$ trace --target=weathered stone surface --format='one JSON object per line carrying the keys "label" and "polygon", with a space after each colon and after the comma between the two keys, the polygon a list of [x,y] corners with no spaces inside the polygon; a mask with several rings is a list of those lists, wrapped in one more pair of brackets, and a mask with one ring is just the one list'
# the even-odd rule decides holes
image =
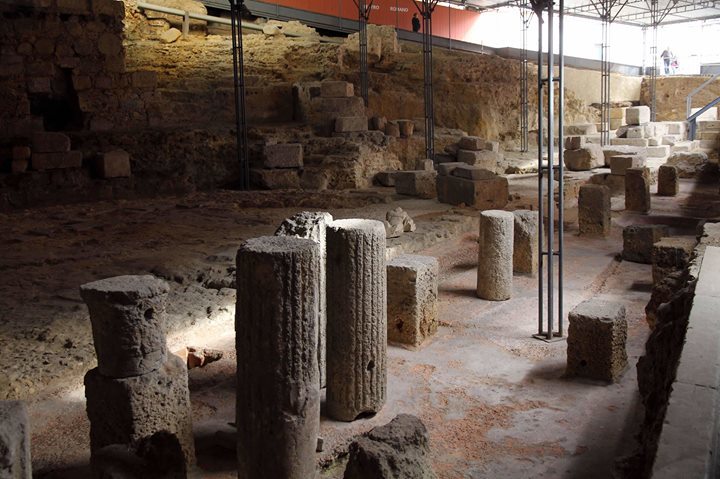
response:
{"label": "weathered stone surface", "polygon": [[435,169],[433,160],[429,159],[419,159],[421,160],[416,160],[416,163],[415,170],[434,171]]}
{"label": "weathered stone surface", "polygon": [[[667,157],[670,153],[670,146],[664,145],[650,145],[647,150],[647,156],[651,158],[662,158]],[[653,142],[650,139],[649,142]]]}
{"label": "weathered stone surface", "polygon": [[84,377],[87,414],[90,421],[90,444],[92,453],[112,444],[123,444],[132,446],[145,439],[161,431],[166,431],[176,437],[182,449],[186,465],[189,469],[195,464],[194,441],[192,433],[192,420],[188,388],[187,364],[175,355],[169,355],[161,368],[143,375],[124,378],[109,378],[100,373],[98,368],[91,369]]}
{"label": "weathered stone surface", "polygon": [[586,146],[587,142],[587,137],[583,136],[567,136],[565,140],[564,146],[566,150],[575,150],[580,149]]}
{"label": "weathered stone surface", "polygon": [[277,477],[303,479],[315,476],[315,450],[319,427],[320,405],[318,354],[318,333],[320,249],[318,243],[309,239],[273,236],[250,239],[241,245],[237,254],[237,293],[236,326],[237,374],[238,477],[273,478]]}
{"label": "weathered stone surface", "polygon": [[437,331],[438,323],[437,311],[438,289],[438,274],[439,268],[437,259],[429,256],[409,255],[400,255],[387,263],[387,293],[388,303],[387,310],[388,340],[413,346],[418,346]]}
{"label": "weathered stone surface", "polygon": [[463,162],[470,165],[483,167],[487,169],[494,170],[503,159],[504,156],[500,153],[484,150],[480,151],[458,150],[457,158],[458,162]]}
{"label": "weathered stone surface", "polygon": [[581,235],[599,235],[606,236],[609,234],[611,225],[611,206],[609,189],[605,186],[591,184],[587,184],[580,187],[578,202],[578,207],[579,229]]}
{"label": "weathered stone surface", "polygon": [[25,405],[19,401],[0,401],[0,478],[6,479],[32,479],[32,469],[30,445],[30,428]]}
{"label": "weathered stone surface", "polygon": [[455,176],[461,178],[473,180],[481,180],[492,179],[498,176],[491,171],[479,166],[473,166],[462,163],[452,170],[452,176]]}
{"label": "weathered stone surface", "polygon": [[131,479],[184,479],[195,476],[191,473],[189,476],[181,445],[173,433],[165,431],[160,431],[152,435],[142,439],[135,445],[116,444],[103,447],[92,454],[91,463],[92,477]]}
{"label": "weathered stone surface", "polygon": [[350,97],[354,96],[354,86],[352,83],[341,81],[323,81],[320,85],[320,96],[328,98]]}
{"label": "weathered stone surface", "polygon": [[442,176],[447,176],[452,174],[453,170],[461,166],[469,166],[463,162],[445,162],[438,164],[438,174]]}
{"label": "weathered stone surface", "polygon": [[611,146],[626,146],[639,147],[647,149],[649,145],[648,139],[644,138],[615,138],[611,139]]}
{"label": "weathered stone surface", "polygon": [[399,237],[405,232],[413,232],[416,230],[416,226],[412,218],[400,207],[394,208],[396,209],[391,210],[386,213],[386,219],[384,223],[386,232],[386,237],[389,238]]}
{"label": "weathered stone surface", "polygon": [[32,137],[32,149],[33,153],[53,153],[66,152],[70,151],[71,143],[70,139],[66,134],[51,132],[35,132]]}
{"label": "weathered stone surface", "polygon": [[708,156],[703,152],[675,152],[667,160],[666,165],[677,167],[679,178],[696,178],[700,179],[717,171],[717,165],[713,164],[708,161]]}
{"label": "weathered stone surface", "polygon": [[428,433],[423,423],[415,416],[401,414],[385,426],[377,427],[355,440],[350,447],[350,455],[343,479],[437,479],[431,466],[429,455],[429,440]]}
{"label": "weathered stone surface", "polygon": [[527,210],[517,210],[513,212],[514,216],[513,264],[513,272],[518,273],[529,274],[534,276],[537,272],[538,268],[539,255],[538,251],[539,247],[538,238],[538,212]]}
{"label": "weathered stone surface", "polygon": [[369,125],[369,130],[376,130],[384,132],[387,124],[387,118],[385,117],[374,116],[370,118]]}
{"label": "weathered stone surface", "polygon": [[426,199],[435,198],[437,194],[435,184],[435,179],[437,175],[435,171],[399,171],[395,173],[395,183],[396,193],[404,195],[415,196]]}
{"label": "weathered stone surface", "polygon": [[580,124],[576,125],[564,125],[564,134],[567,136],[579,136],[592,135],[598,133],[596,124]]}
{"label": "weathered stone surface", "polygon": [[500,146],[499,142],[495,141],[486,141],[484,147],[485,150],[497,153],[501,152],[500,151]]}
{"label": "weathered stone surface", "polygon": [[266,168],[299,168],[303,166],[303,148],[301,143],[285,143],[283,144],[269,144],[264,146],[264,157],[263,166]]}
{"label": "weathered stone surface", "polygon": [[376,173],[375,178],[376,181],[379,185],[387,187],[395,187],[395,175],[398,171],[384,171]]}
{"label": "weathered stone surface", "polygon": [[31,163],[33,169],[39,171],[54,169],[77,168],[82,167],[83,156],[81,151],[67,151],[67,152],[47,153],[41,153],[35,152],[32,154]]}
{"label": "weathered stone surface", "polygon": [[485,139],[480,137],[474,136],[464,136],[459,139],[458,145],[459,149],[473,151],[480,151],[485,149],[486,141]]}
{"label": "weathered stone surface", "polygon": [[514,216],[511,212],[494,210],[480,212],[479,247],[477,282],[477,296],[483,299],[496,301],[509,300],[512,294],[513,262]]}
{"label": "weathered stone surface", "polygon": [[651,116],[650,108],[647,106],[638,106],[634,107],[628,107],[625,113],[626,121],[628,125],[643,125],[650,122]]}
{"label": "weathered stone surface", "polygon": [[318,361],[320,388],[326,387],[326,336],[327,314],[326,285],[326,264],[327,260],[326,243],[326,228],[333,220],[333,216],[326,212],[306,212],[298,213],[284,220],[275,233],[276,236],[290,236],[312,240],[319,245],[319,265],[318,318]]}
{"label": "weathered stone surface", "polygon": [[591,299],[579,304],[569,314],[569,326],[567,343],[567,367],[566,372],[568,376],[577,376],[616,383],[627,366],[627,354],[626,350],[627,326],[625,307],[619,304],[595,299]]}
{"label": "weathered stone surface", "polygon": [[614,156],[621,155],[639,155],[646,156],[646,148],[641,147],[620,145],[613,146],[604,146],[603,151],[605,158],[605,165],[610,167],[610,158]]}
{"label": "weathered stone surface", "polygon": [[646,159],[640,155],[618,155],[610,158],[610,162],[611,174],[625,176],[627,168],[635,168],[644,167],[646,163]]}
{"label": "weathered stone surface", "polygon": [[386,126],[385,130],[385,134],[388,136],[393,137],[400,137],[400,128],[397,122],[393,121],[389,121]]}
{"label": "weathered stone surface", "polygon": [[123,150],[118,149],[105,153],[96,160],[95,167],[97,175],[102,178],[106,178],[129,177],[131,174],[131,166],[129,153]]}
{"label": "weathered stone surface", "polygon": [[272,190],[281,189],[296,189],[300,188],[300,176],[297,169],[251,169],[251,179],[252,183],[261,187]]}
{"label": "weathered stone surface", "polygon": [[471,207],[482,210],[504,208],[508,202],[509,189],[507,177],[498,176],[484,180],[471,180],[454,176],[439,176],[436,178],[438,199],[441,202],[456,205],[464,204]]}
{"label": "weathered stone surface", "polygon": [[399,128],[400,136],[403,137],[412,137],[414,130],[414,122],[411,120],[396,120],[397,124]]}
{"label": "weathered stone surface", "polygon": [[670,165],[660,165],[658,172],[658,185],[657,194],[660,196],[674,196],[678,194],[679,190],[679,180],[677,167]]}
{"label": "weathered stone surface", "polygon": [[167,283],[150,275],[138,276],[127,275],[109,278],[85,284],[80,287],[80,293],[88,308],[92,325],[93,339],[98,361],[99,374],[111,378],[121,378],[149,373],[160,368],[166,357],[165,318],[166,301],[169,288]]}
{"label": "weathered stone surface", "polygon": [[564,163],[568,170],[573,171],[585,171],[604,166],[605,163],[604,154],[601,146],[596,144],[586,144],[585,147],[574,150],[565,150],[564,155]]}
{"label": "weathered stone surface", "polygon": [[663,238],[654,244],[651,253],[653,283],[657,284],[665,277],[674,272],[683,271],[687,266],[690,260],[697,241],[695,237],[681,236],[672,236]]}
{"label": "weathered stone surface", "polygon": [[282,31],[278,25],[269,24],[265,24],[262,28],[262,31],[264,35],[271,36],[284,36],[283,32]]}
{"label": "weathered stone surface", "polygon": [[344,421],[352,421],[362,414],[378,412],[385,403],[387,380],[386,360],[387,350],[387,312],[385,251],[386,247],[385,230],[383,223],[371,220],[350,219],[335,221],[329,225],[327,231],[328,263],[327,282],[328,286],[327,295],[333,300],[328,302],[327,403],[327,412],[330,417]]}
{"label": "weathered stone surface", "polygon": [[611,197],[617,196],[621,196],[625,194],[625,175],[615,175],[608,173],[597,173],[590,177],[589,183],[608,187]]}
{"label": "weathered stone surface", "polygon": [[625,206],[626,210],[645,213],[649,212],[651,207],[650,182],[650,172],[646,166],[641,168],[630,168],[626,170],[625,181]]}
{"label": "weathered stone surface", "polygon": [[335,123],[335,131],[339,133],[348,132],[368,131],[368,122],[366,117],[362,116],[357,117],[340,117],[336,118]]}
{"label": "weathered stone surface", "polygon": [[668,234],[668,228],[664,225],[632,225],[623,228],[623,246],[622,257],[626,260],[640,263],[651,264],[652,260],[653,245]]}

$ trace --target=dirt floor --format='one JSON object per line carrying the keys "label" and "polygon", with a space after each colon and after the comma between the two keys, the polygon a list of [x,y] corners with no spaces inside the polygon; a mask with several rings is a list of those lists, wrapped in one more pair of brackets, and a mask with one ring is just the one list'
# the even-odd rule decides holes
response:
{"label": "dirt floor", "polygon": [[[418,231],[392,242],[393,249],[437,256],[441,261],[440,328],[435,337],[416,351],[389,346],[387,405],[374,417],[345,424],[322,418],[321,431],[326,447],[318,456],[325,477],[342,477],[342,454],[352,436],[389,421],[398,413],[417,414],[429,428],[434,468],[440,478],[521,477],[606,478],[612,475],[615,459],[632,451],[636,423],[641,416],[634,365],[643,351],[648,331],[643,312],[651,290],[651,266],[618,260],[622,245],[621,226],[638,222],[667,222],[675,234],[693,234],[698,220],[720,214],[717,185],[705,186],[683,179],[680,197],[667,199],[653,196],[653,216],[636,216],[615,212],[613,233],[607,238],[579,238],[575,225],[569,227],[565,239],[565,311],[591,296],[620,302],[627,307],[629,367],[619,384],[610,385],[564,378],[566,342],[547,343],[530,338],[537,329],[537,278],[515,276],[513,299],[503,302],[482,301],[475,296],[477,213],[427,200],[401,198],[384,189],[355,193],[306,195],[303,205],[290,193],[253,194],[221,192],[158,200],[110,202],[29,210],[2,216],[4,253],[0,265],[4,278],[0,288],[0,342],[5,358],[0,384],[2,395],[30,401],[34,471],[39,478],[88,478],[88,429],[81,378],[95,364],[87,312],[78,295],[78,285],[110,275],[153,273],[168,279],[172,286],[168,316],[174,332],[168,338],[173,351],[188,345],[224,350],[223,360],[189,372],[200,477],[234,479],[234,449],[228,438],[234,418],[234,353],[232,260],[241,239],[272,233],[283,218],[303,209],[326,209],[336,217],[382,218],[387,210],[400,205],[418,222]],[[511,181],[512,208],[533,205],[535,177],[518,177]]]}

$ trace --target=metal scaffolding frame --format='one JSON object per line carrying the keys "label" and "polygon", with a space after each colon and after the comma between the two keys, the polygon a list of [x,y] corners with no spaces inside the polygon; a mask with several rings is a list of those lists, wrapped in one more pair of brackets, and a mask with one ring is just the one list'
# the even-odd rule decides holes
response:
{"label": "metal scaffolding frame", "polygon": [[368,4],[366,0],[353,0],[358,10],[359,51],[360,75],[360,84],[361,94],[366,108],[369,104],[369,87],[368,64],[368,48],[367,25],[374,0]]}
{"label": "metal scaffolding frame", "polygon": [[521,98],[520,119],[521,141],[521,152],[529,152],[529,99],[528,68],[529,64],[528,59],[527,40],[529,27],[533,12],[523,7],[525,2],[522,0],[518,0],[518,4],[523,24],[522,33],[521,77]]}
{"label": "metal scaffolding frame", "polygon": [[[555,76],[555,59],[554,46],[556,5],[553,0],[530,0],[534,12],[538,20],[538,94],[538,239],[539,245],[538,300],[538,333],[532,336],[548,342],[563,339],[564,310],[563,305],[563,245],[564,223],[563,151],[564,81],[564,0],[559,0],[558,11],[558,74]],[[555,175],[556,169],[558,181],[557,250],[555,243]],[[546,70],[543,72],[543,23],[547,31],[547,56]],[[558,165],[554,166],[555,148],[555,121],[556,117],[558,121]],[[547,208],[547,241],[545,241],[544,209]],[[555,110],[555,83],[558,87],[557,116]],[[542,89],[547,89],[547,111],[545,115],[545,102]],[[547,119],[547,134],[543,130],[543,121]],[[554,266],[557,257],[557,270]],[[547,162],[543,161],[547,153]]]}
{"label": "metal scaffolding frame", "polygon": [[433,50],[432,41],[432,15],[439,0],[413,0],[413,3],[422,17],[423,58],[424,76],[424,111],[425,133],[425,148],[426,158],[434,160],[434,108],[433,85],[433,74],[432,70],[433,66],[432,55]]}
{"label": "metal scaffolding frame", "polygon": [[240,167],[240,190],[250,190],[250,178],[246,106],[242,29],[242,12],[244,8],[244,0],[230,0],[231,24],[235,103],[236,123],[236,138],[237,156]]}
{"label": "metal scaffolding frame", "polygon": [[650,78],[651,111],[651,121],[656,121],[656,105],[657,87],[658,65],[658,53],[657,49],[658,37],[658,27],[661,20],[660,17],[660,10],[658,0],[648,0],[650,5],[651,12],[652,42],[650,52],[651,52],[652,64]]}

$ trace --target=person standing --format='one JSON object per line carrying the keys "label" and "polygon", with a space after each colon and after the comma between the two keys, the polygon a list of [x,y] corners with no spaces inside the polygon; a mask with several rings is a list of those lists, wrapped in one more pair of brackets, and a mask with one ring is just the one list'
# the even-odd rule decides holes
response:
{"label": "person standing", "polygon": [[414,13],[412,19],[412,31],[416,33],[420,31],[421,25],[420,21],[417,15],[417,13]]}
{"label": "person standing", "polygon": [[674,56],[670,49],[669,45],[661,54],[661,58],[663,59],[664,67],[664,71],[665,75],[669,75],[670,71],[671,63],[674,58]]}

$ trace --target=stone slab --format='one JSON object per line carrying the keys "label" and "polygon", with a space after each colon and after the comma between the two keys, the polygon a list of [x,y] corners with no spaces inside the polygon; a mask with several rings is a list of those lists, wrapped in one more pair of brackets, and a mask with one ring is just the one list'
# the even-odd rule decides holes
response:
{"label": "stone slab", "polygon": [[44,153],[34,152],[31,159],[31,165],[33,170],[41,171],[55,169],[78,168],[82,167],[83,156],[82,151],[72,151],[53,153]]}
{"label": "stone slab", "polygon": [[335,123],[335,132],[340,133],[351,132],[368,131],[368,123],[367,118],[363,116],[353,117],[343,117],[345,116],[336,118]]}
{"label": "stone slab", "polygon": [[463,163],[452,170],[452,176],[473,180],[482,180],[495,178],[497,175],[493,172],[479,166],[474,166],[468,165]]}
{"label": "stone slab", "polygon": [[438,174],[434,171],[426,171],[398,171],[395,175],[395,186],[397,194],[413,196],[428,199],[435,198],[437,195],[435,184],[435,179]]}
{"label": "stone slab", "polygon": [[326,98],[335,98],[350,97],[354,96],[354,86],[352,83],[341,81],[323,81],[320,85],[320,96]]}
{"label": "stone slab", "polygon": [[32,137],[32,151],[35,153],[56,153],[69,152],[71,147],[71,142],[69,137],[65,134],[54,132],[35,132]]}
{"label": "stone slab", "polygon": [[625,112],[626,121],[628,125],[642,125],[650,122],[651,116],[650,108],[647,106],[638,106],[634,107],[628,107]]}
{"label": "stone slab", "polygon": [[303,146],[299,143],[284,143],[282,144],[268,144],[264,146],[263,151],[264,155],[263,162],[263,168],[301,168],[303,165]]}
{"label": "stone slab", "polygon": [[129,153],[120,149],[104,153],[101,157],[97,158],[95,165],[97,175],[102,178],[108,178],[131,177],[131,166]]}
{"label": "stone slab", "polygon": [[480,210],[504,208],[508,202],[509,189],[507,178],[499,176],[484,180],[471,180],[454,176],[437,176],[437,187],[438,201],[454,205],[459,205],[463,204]]}

